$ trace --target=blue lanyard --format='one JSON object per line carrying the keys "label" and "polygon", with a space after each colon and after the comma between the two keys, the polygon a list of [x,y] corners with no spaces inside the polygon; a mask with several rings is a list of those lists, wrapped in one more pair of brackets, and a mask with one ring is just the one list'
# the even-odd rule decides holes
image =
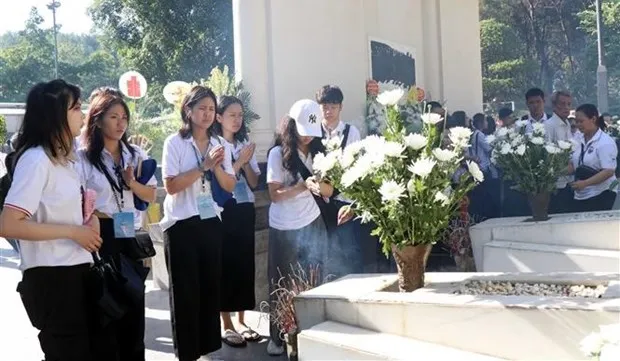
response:
{"label": "blue lanyard", "polygon": [[192,146],[197,162],[197,164],[198,168],[203,169],[203,175],[201,178],[201,183],[203,191],[205,190],[205,185],[206,181],[210,181],[211,179],[211,172],[209,171],[204,171],[202,162],[203,163],[205,159],[205,156],[199,156],[198,151],[197,151],[195,146],[193,144]]}

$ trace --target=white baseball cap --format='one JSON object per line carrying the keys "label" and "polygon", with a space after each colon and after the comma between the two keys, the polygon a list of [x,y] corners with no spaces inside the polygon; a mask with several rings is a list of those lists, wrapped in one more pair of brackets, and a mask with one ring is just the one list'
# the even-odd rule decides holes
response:
{"label": "white baseball cap", "polygon": [[288,115],[296,121],[297,130],[300,136],[322,137],[321,123],[322,121],[322,113],[318,103],[309,99],[305,99],[296,101],[290,109]]}

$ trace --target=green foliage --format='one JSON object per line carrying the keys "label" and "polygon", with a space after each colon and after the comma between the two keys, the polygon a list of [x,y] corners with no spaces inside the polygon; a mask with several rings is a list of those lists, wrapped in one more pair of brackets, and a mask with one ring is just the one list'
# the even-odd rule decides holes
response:
{"label": "green foliage", "polygon": [[2,115],[0,115],[0,144],[4,144],[5,143],[7,139],[7,135],[6,122],[5,117]]}

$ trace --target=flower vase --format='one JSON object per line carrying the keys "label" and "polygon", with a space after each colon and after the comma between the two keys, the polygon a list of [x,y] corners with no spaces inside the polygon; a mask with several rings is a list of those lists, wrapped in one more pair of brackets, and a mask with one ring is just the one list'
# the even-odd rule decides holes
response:
{"label": "flower vase", "polygon": [[536,222],[539,221],[546,221],[549,219],[548,212],[550,200],[550,192],[540,192],[542,193],[528,195],[528,200],[532,213],[532,218],[527,220]]}
{"label": "flower vase", "polygon": [[297,335],[297,333],[287,333],[285,336],[286,347],[288,359],[290,361],[298,361]]}
{"label": "flower vase", "polygon": [[424,276],[427,260],[430,254],[432,246],[431,244],[420,244],[416,245],[409,245],[401,247],[394,245],[392,247],[392,251],[397,265],[398,273],[398,283],[400,292],[412,292],[420,288],[424,287]]}

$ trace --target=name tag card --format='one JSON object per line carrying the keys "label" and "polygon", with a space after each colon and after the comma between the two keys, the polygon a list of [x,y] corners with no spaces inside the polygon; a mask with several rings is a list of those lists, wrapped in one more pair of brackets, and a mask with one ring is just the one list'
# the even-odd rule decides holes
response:
{"label": "name tag card", "polygon": [[121,212],[113,214],[113,221],[115,238],[134,238],[135,236],[134,214],[130,212]]}

